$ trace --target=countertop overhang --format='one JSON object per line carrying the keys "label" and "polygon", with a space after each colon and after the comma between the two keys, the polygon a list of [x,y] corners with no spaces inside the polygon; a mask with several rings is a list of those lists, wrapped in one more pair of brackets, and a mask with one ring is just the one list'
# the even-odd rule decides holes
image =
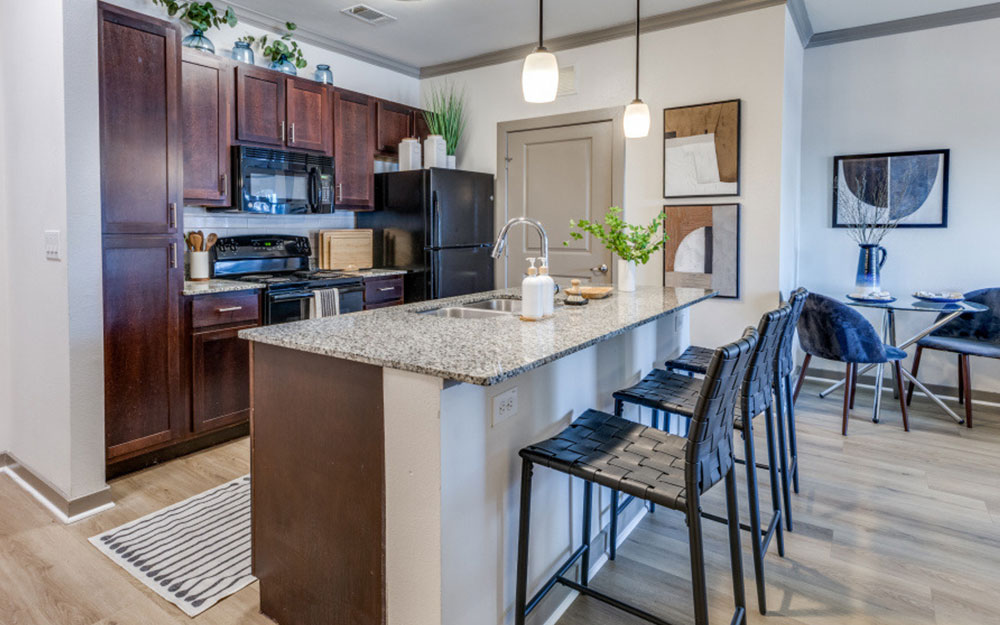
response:
{"label": "countertop overhang", "polygon": [[704,289],[663,287],[638,287],[634,293],[615,291],[610,298],[592,301],[584,307],[557,306],[553,318],[528,323],[513,315],[484,319],[457,319],[417,313],[495,298],[519,297],[520,289],[505,289],[338,316],[243,330],[238,335],[250,341],[384,367],[409,371],[484,386],[492,385],[548,363],[715,296],[718,292]]}

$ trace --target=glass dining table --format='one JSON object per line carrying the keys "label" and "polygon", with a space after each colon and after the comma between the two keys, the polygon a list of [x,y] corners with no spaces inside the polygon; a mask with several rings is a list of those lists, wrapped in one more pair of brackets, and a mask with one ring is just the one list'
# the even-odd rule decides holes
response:
{"label": "glass dining table", "polygon": [[[973,302],[941,303],[929,302],[908,296],[892,301],[863,301],[846,298],[842,302],[855,307],[882,310],[881,332],[883,341],[888,344],[904,350],[961,315],[967,313],[980,313],[989,310],[986,306]],[[896,312],[918,312],[935,314],[934,323],[904,341],[898,344],[896,333]],[[964,424],[965,420],[957,414],[915,377],[907,368],[903,367],[902,372],[904,378],[910,382],[959,424]],[[875,385],[875,394],[872,420],[877,423],[879,419],[885,364],[871,364],[859,370],[859,375],[876,368]],[[847,383],[845,378],[823,390],[819,397],[825,397]],[[899,392],[894,390],[894,396]]]}

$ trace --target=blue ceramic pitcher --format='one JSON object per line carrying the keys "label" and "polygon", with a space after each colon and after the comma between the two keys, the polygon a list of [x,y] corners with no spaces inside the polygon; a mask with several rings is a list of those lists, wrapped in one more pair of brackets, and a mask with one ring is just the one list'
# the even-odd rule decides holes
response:
{"label": "blue ceramic pitcher", "polygon": [[864,296],[881,290],[880,277],[881,269],[887,259],[887,251],[883,246],[872,244],[860,244],[859,258],[857,270],[855,294]]}

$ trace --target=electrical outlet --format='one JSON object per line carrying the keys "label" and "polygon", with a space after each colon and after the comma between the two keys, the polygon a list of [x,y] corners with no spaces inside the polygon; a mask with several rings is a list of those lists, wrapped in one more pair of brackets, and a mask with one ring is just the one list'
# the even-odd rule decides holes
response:
{"label": "electrical outlet", "polygon": [[45,258],[49,260],[61,260],[60,230],[46,230],[44,233]]}
{"label": "electrical outlet", "polygon": [[518,391],[516,387],[495,396],[492,401],[492,427],[495,427],[504,421],[517,414],[518,408]]}

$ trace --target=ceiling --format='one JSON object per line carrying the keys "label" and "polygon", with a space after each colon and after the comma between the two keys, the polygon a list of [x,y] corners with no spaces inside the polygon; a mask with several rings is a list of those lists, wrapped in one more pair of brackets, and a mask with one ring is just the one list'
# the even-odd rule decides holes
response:
{"label": "ceiling", "polygon": [[[395,22],[373,26],[341,13],[341,9],[355,5],[361,0],[236,0],[232,5],[251,10],[279,22],[294,21],[301,29],[411,67],[426,67],[532,43],[537,39],[538,0],[363,0],[366,4],[397,18]],[[983,0],[804,0],[814,31],[818,33],[985,4]],[[634,3],[623,0],[549,0],[545,4],[545,38],[559,37],[628,23],[634,19]],[[646,17],[712,4],[715,0],[643,0],[642,15]]]}

